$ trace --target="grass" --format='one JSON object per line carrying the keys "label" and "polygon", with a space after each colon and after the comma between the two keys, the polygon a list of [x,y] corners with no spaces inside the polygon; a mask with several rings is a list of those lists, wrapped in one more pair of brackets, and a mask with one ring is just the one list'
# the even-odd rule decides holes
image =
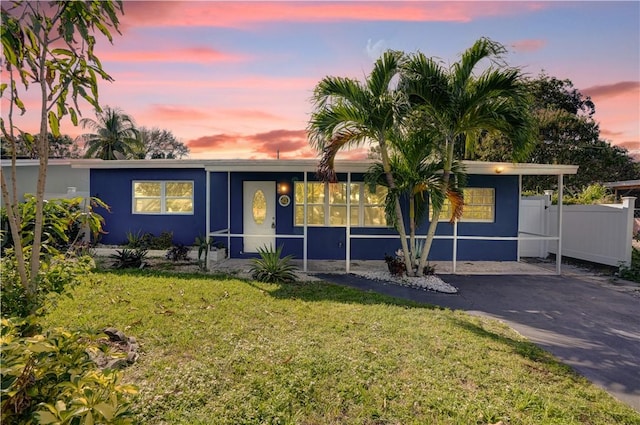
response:
{"label": "grass", "polygon": [[277,285],[208,276],[141,272],[100,272],[95,282],[85,282],[74,290],[73,299],[62,299],[56,309],[44,319],[46,324],[95,329],[114,326],[139,340],[142,352],[140,361],[124,371],[125,381],[138,385],[140,393],[133,403],[141,423],[153,424],[494,424],[501,420],[509,424],[640,424],[640,415],[614,399],[499,322],[321,283]]}

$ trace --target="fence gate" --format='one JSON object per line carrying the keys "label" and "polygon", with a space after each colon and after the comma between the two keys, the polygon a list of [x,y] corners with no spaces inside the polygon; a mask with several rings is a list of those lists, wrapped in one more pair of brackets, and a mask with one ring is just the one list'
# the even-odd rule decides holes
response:
{"label": "fence gate", "polygon": [[[548,199],[546,196],[534,196],[532,197],[524,197],[520,200],[519,223],[519,233],[522,238],[529,236],[540,236],[547,235],[548,231],[547,217]],[[548,242],[543,240],[519,240],[519,257],[531,257],[546,258],[548,251]]]}

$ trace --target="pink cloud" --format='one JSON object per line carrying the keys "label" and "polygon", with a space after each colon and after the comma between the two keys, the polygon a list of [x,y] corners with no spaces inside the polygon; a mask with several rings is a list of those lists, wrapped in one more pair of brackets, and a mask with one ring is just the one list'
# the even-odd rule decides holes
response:
{"label": "pink cloud", "polygon": [[125,15],[122,21],[125,28],[131,26],[206,26],[250,28],[257,23],[280,22],[322,22],[359,21],[468,22],[476,18],[486,16],[500,16],[523,11],[536,10],[545,7],[544,3],[520,2],[509,3],[503,2],[480,2],[476,3],[462,2],[342,2],[153,2],[153,8],[146,2],[129,1],[125,3]]}
{"label": "pink cloud", "polygon": [[198,109],[174,105],[157,105],[152,105],[149,112],[158,121],[170,120],[174,121],[179,120],[201,120],[209,118],[210,115]]}
{"label": "pink cloud", "polygon": [[602,85],[593,86],[582,90],[583,94],[593,97],[606,98],[637,91],[640,89],[640,81],[622,81],[617,83]]}
{"label": "pink cloud", "polygon": [[526,39],[524,40],[520,40],[515,42],[511,45],[516,52],[531,52],[539,50],[543,48],[547,44],[546,40],[534,39]]}
{"label": "pink cloud", "polygon": [[193,48],[173,49],[154,51],[106,51],[100,54],[101,61],[124,62],[159,62],[200,63],[223,62],[237,62],[247,59],[240,55],[222,52],[217,50],[206,47],[191,47]]}
{"label": "pink cloud", "polygon": [[[253,134],[220,134],[200,137],[186,142],[190,149],[192,158],[213,158],[238,157],[254,159],[275,158],[279,155],[280,159],[309,159],[318,158],[319,153],[310,147],[306,130],[292,130],[281,129]],[[340,159],[346,159],[361,160],[367,157],[369,149],[365,146],[360,148],[341,152],[336,156]]]}

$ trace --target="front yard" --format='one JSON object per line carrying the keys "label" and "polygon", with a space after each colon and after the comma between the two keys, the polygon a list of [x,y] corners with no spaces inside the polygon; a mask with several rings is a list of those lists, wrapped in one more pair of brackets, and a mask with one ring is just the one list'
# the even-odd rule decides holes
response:
{"label": "front yard", "polygon": [[47,325],[100,330],[111,325],[138,339],[141,358],[123,372],[125,381],[140,387],[133,404],[141,423],[150,424],[491,424],[501,421],[506,424],[640,424],[640,415],[614,399],[499,322],[321,283],[274,285],[208,276],[139,271],[98,273],[94,282],[85,282],[73,290],[73,299],[62,298],[56,310],[42,320]]}

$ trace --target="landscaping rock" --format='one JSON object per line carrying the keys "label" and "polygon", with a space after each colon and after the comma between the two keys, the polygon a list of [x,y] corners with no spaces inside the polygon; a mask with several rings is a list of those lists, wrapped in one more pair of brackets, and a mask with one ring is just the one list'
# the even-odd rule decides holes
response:
{"label": "landscaping rock", "polygon": [[[131,364],[135,363],[139,357],[138,351],[139,345],[135,337],[128,337],[121,331],[112,327],[108,327],[102,331],[108,336],[108,340],[104,341],[110,348],[109,352],[94,351],[88,352],[91,358],[100,369],[121,369],[126,367]],[[116,352],[115,356],[109,354],[111,352]]]}

